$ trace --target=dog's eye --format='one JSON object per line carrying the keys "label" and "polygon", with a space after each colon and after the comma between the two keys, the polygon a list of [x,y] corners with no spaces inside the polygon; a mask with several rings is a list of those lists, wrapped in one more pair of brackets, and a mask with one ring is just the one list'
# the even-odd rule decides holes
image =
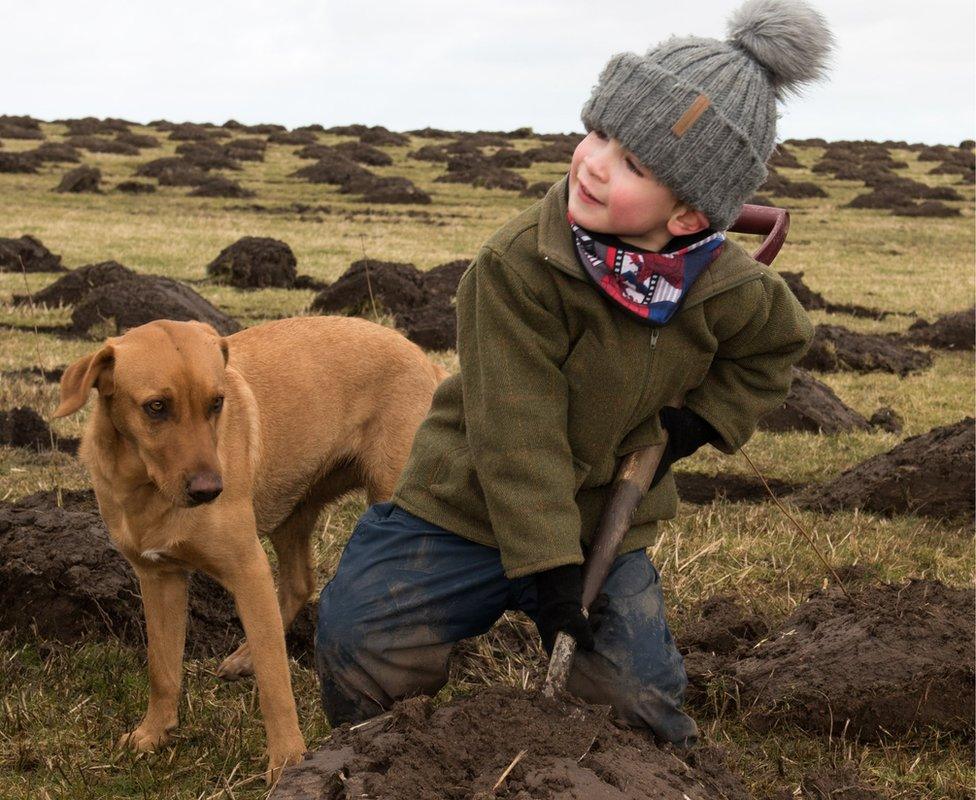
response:
{"label": "dog's eye", "polygon": [[151,418],[160,418],[166,413],[166,404],[164,400],[158,399],[147,401],[143,406],[145,411]]}
{"label": "dog's eye", "polygon": [[213,399],[211,406],[212,413],[219,413],[222,409],[224,398],[223,396],[219,396]]}

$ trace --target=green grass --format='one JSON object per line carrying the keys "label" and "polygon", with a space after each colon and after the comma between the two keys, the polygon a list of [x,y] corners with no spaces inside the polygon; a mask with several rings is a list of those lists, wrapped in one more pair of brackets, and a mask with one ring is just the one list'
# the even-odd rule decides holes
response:
{"label": "green grass", "polygon": [[[51,191],[68,166],[45,166],[39,175],[0,175],[0,236],[36,235],[71,267],[113,258],[137,270],[183,279],[219,307],[248,324],[307,311],[312,291],[242,291],[206,282],[205,267],[221,249],[245,234],[286,240],[298,257],[299,272],[332,281],[361,256],[414,263],[422,268],[474,255],[486,236],[530,202],[509,192],[433,182],[444,167],[406,158],[407,151],[428,142],[416,138],[410,147],[385,148],[396,161],[377,173],[407,176],[434,197],[431,206],[370,208],[332,188],[302,183],[286,176],[306,163],[293,155],[298,146],[270,145],[265,163],[246,162],[235,178],[258,194],[248,201],[189,198],[183,188],[163,187],[154,195],[132,197],[110,191],[140,163],[172,153],[176,144],[163,139],[163,147],[132,157],[86,154],[83,161],[101,167],[107,191],[101,195],[62,195]],[[112,750],[113,740],[139,720],[148,692],[143,651],[96,639],[70,645],[0,638],[0,798],[261,798],[264,738],[253,682],[222,684],[214,677],[218,659],[188,659],[177,743],[157,754],[137,756]],[[776,267],[804,271],[806,282],[833,302],[867,305],[900,313],[879,321],[813,314],[813,318],[877,334],[904,330],[916,314],[928,318],[974,304],[973,186],[963,186],[960,219],[912,219],[841,208],[863,187],[810,173],[821,148],[796,148],[804,170],[782,170],[789,178],[815,181],[829,191],[828,199],[788,201],[793,227]],[[664,578],[672,623],[677,637],[702,598],[730,592],[775,623],[826,581],[822,564],[776,506],[719,504],[703,507],[684,506],[651,550]],[[717,694],[693,710],[709,738],[723,746],[757,798],[796,788],[805,773],[852,761],[868,784],[889,798],[967,798],[975,779],[970,745],[930,731],[870,744],[820,737],[790,728],[757,735]],[[873,431],[831,436],[759,433],[745,449],[766,475],[796,482],[823,481],[911,436],[972,414],[974,385],[971,353],[936,353],[932,368],[904,379],[882,373],[817,375],[866,417],[881,405],[890,405],[906,419],[902,436]],[[881,581],[925,576],[958,586],[972,585],[974,563],[971,533],[967,526],[906,516],[888,519],[860,513],[796,514],[834,565],[860,564]],[[70,310],[11,306],[11,295],[41,289],[57,275],[0,273],[0,370],[65,364],[98,346],[43,331],[70,319]],[[460,644],[442,700],[494,682],[525,685],[537,680],[545,664],[530,622],[520,615],[508,615],[486,636]],[[0,447],[0,499],[16,498],[38,489],[87,487],[89,479],[73,457]],[[364,499],[354,495],[323,514],[315,549],[321,583],[332,573]],[[291,669],[301,722],[310,747],[329,736],[313,671],[293,661]],[[50,414],[57,402],[57,386],[0,376],[0,409],[25,404]],[[745,458],[706,451],[688,460],[691,470],[751,472]],[[895,151],[910,167],[899,172],[935,185],[954,184],[956,176],[931,176],[911,151]],[[520,171],[529,181],[558,179],[565,167],[551,163]],[[56,422],[58,435],[79,436],[84,413]],[[294,202],[329,208],[303,215],[290,210]],[[451,371],[458,367],[451,352],[433,355]],[[6,151],[29,149],[36,143],[6,140]],[[63,126],[45,125],[49,140],[61,140]],[[253,202],[276,213],[258,213],[240,208]],[[341,138],[320,134],[325,144]]]}

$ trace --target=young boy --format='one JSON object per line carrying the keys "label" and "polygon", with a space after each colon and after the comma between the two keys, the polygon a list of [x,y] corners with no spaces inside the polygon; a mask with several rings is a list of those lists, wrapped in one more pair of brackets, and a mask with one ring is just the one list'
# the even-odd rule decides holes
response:
{"label": "young boy", "polygon": [[[613,705],[617,718],[679,745],[695,741],[697,726],[680,708],[687,677],[665,620],[659,575],[644,551],[657,538],[657,521],[674,517],[677,500],[670,464],[708,442],[730,454],[749,438],[760,416],[784,401],[794,365],[812,338],[811,324],[781,278],[724,237],[744,201],[763,182],[775,139],[776,102],[799,83],[819,77],[832,39],[821,16],[807,5],[787,0],[751,0],[730,21],[730,40],[672,39],[644,55],[622,54],[610,60],[581,115],[589,133],[576,149],[568,177],[490,238],[460,282],[457,295],[459,374],[446,379],[437,392],[391,502],[372,505],[358,522],[334,577],[321,594],[316,652],[324,707],[333,725],[377,715],[401,697],[437,691],[447,681],[449,653],[455,641],[486,632],[506,609],[522,609],[535,621],[547,650],[560,630],[570,633],[579,644],[567,688],[585,700]],[[581,566],[621,457],[665,439],[667,452],[605,583],[602,607],[587,620],[580,609]],[[665,404],[683,395],[681,410]]]}

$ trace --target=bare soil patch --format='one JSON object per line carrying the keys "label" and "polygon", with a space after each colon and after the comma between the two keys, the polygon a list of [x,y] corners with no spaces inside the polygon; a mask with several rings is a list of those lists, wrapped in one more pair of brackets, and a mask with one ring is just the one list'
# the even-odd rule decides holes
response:
{"label": "bare soil patch", "polygon": [[127,194],[143,194],[154,193],[156,190],[156,186],[152,184],[140,181],[131,180],[123,181],[116,185],[115,190]]}
{"label": "bare soil patch", "polygon": [[0,152],[0,173],[21,174],[32,174],[38,172],[38,160],[29,153],[14,153]]}
{"label": "bare soil patch", "polygon": [[935,581],[914,580],[905,585],[878,584],[847,587],[853,602],[836,585],[815,593],[780,626],[778,633],[753,647],[748,656],[735,662],[730,671],[746,723],[762,730],[784,721],[811,731],[867,739],[903,734],[923,726],[969,737],[973,734],[974,674],[973,589],[953,589]]}
{"label": "bare soil patch", "polygon": [[[717,500],[724,500],[728,502],[762,502],[770,499],[767,491],[760,478],[730,473],[718,473],[712,477],[700,473],[676,471],[674,475],[679,497],[682,501],[698,505],[706,505]],[[803,487],[781,480],[767,477],[766,481],[775,496],[779,497],[793,493]]]}
{"label": "bare soil patch", "polygon": [[410,144],[410,140],[409,136],[399,133],[393,132],[382,126],[374,126],[363,131],[358,134],[360,142],[370,145],[379,146],[401,146]]}
{"label": "bare soil patch", "polygon": [[976,337],[976,307],[952,313],[940,317],[934,322],[930,323],[925,320],[918,320],[910,326],[905,337],[909,342],[939,349],[960,350],[973,350]]}
{"label": "bare soil patch", "polygon": [[216,281],[228,283],[239,288],[251,288],[272,287],[293,288],[297,277],[297,260],[289,245],[282,241],[266,237],[243,237],[222,250],[206,268],[207,275]]}
{"label": "bare soil patch", "polygon": [[792,272],[783,270],[780,274],[805,310],[825,310],[831,313],[842,313],[857,317],[880,319],[888,316],[891,312],[853,304],[839,304],[828,301],[823,295],[807,286],[803,279],[804,272]]}
{"label": "bare soil patch", "polygon": [[38,162],[55,163],[79,163],[81,159],[79,151],[74,147],[65,143],[59,143],[45,142],[33,150],[27,152],[27,154]]}
{"label": "bare soil patch", "polygon": [[813,487],[795,498],[801,505],[826,512],[857,508],[888,515],[909,513],[948,519],[973,519],[976,512],[973,487],[976,483],[976,452],[974,448],[974,421],[971,416],[952,425],[937,427],[926,433],[910,438],[888,451],[873,457],[847,470],[834,480],[822,485]]}
{"label": "bare soil patch", "polygon": [[98,136],[70,136],[64,142],[74,147],[86,150],[93,153],[103,153],[119,155],[138,155],[140,151],[139,147],[114,139],[109,139]]}
{"label": "bare soil patch", "polygon": [[183,143],[177,146],[175,152],[187,163],[205,170],[214,170],[227,169],[237,171],[242,168],[236,159],[230,156],[225,145],[213,141],[201,142],[192,141]]}
{"label": "bare soil patch", "polygon": [[61,264],[61,256],[54,254],[37,239],[29,234],[16,238],[0,238],[0,272],[62,272],[67,269]]}
{"label": "bare soil patch", "polygon": [[129,278],[137,273],[113,260],[76,268],[43,289],[31,295],[14,295],[13,304],[18,305],[33,303],[46,306],[74,305],[79,302],[94,288]]}
{"label": "bare soil patch", "polygon": [[482,156],[479,160],[469,157],[459,156],[451,159],[448,163],[448,172],[435,178],[435,182],[444,183],[461,183],[483,188],[495,188],[513,191],[520,191],[526,188],[527,182],[522,176],[510,170],[498,167]]}
{"label": "bare soil patch", "polygon": [[255,192],[241,186],[237,181],[221,176],[211,176],[188,193],[189,196],[223,198],[250,198],[255,196]]}
{"label": "bare soil patch", "polygon": [[0,410],[0,445],[24,448],[37,452],[56,450],[72,453],[77,452],[78,440],[74,438],[60,438],[53,435],[47,423],[34,409],[25,406],[21,406],[6,410]]}
{"label": "bare soil patch", "polygon": [[301,168],[290,174],[291,177],[297,177],[312,183],[321,183],[337,185],[342,185],[354,178],[374,177],[371,173],[363,167],[340,153],[333,152],[322,157],[314,164]]}
{"label": "bare soil patch", "polygon": [[892,213],[899,216],[918,217],[949,217],[960,216],[961,212],[959,208],[947,206],[942,202],[935,200],[928,200],[916,205],[895,208]]}
{"label": "bare soil patch", "polygon": [[759,429],[776,432],[799,431],[828,434],[857,430],[867,430],[870,426],[863,416],[845,404],[829,386],[818,380],[804,369],[794,368],[790,391],[784,403],[760,419],[758,425]]}
{"label": "bare soil patch", "polygon": [[[137,579],[123,556],[112,545],[91,491],[62,493],[62,506],[53,492],[40,492],[13,503],[0,502],[0,629],[11,630],[18,639],[34,641],[33,625],[42,639],[71,642],[90,636],[117,638],[129,644],[144,644],[144,620]],[[231,597],[215,581],[200,573],[194,573],[190,581],[189,623],[187,637],[187,654],[195,658],[230,654],[244,636]],[[310,603],[299,615],[289,639],[289,652],[296,657],[310,660],[313,648],[315,609]]]}
{"label": "bare soil patch", "polygon": [[[543,800],[645,800],[652,797],[683,797],[689,800],[746,800],[748,794],[740,780],[726,768],[720,750],[705,746],[682,758],[670,749],[659,748],[644,734],[614,727],[605,707],[581,705],[566,699],[548,700],[539,694],[506,687],[492,687],[472,696],[454,700],[435,709],[428,699],[417,698],[398,703],[389,715],[354,731],[345,726],[334,731],[326,746],[285,772],[272,797],[276,800],[350,800],[355,797],[380,797],[390,800],[441,800],[448,798]],[[493,790],[505,770],[522,750],[526,751],[497,788]]]}
{"label": "bare soil patch", "polygon": [[917,350],[886,336],[856,333],[838,325],[816,325],[814,340],[810,349],[798,365],[803,368],[822,372],[853,371],[859,372],[882,371],[903,376],[930,367],[933,359],[929,353]]}
{"label": "bare soil patch", "polygon": [[335,151],[358,163],[374,166],[389,166],[393,164],[393,160],[391,156],[378,148],[360,141],[340,142],[333,147]]}
{"label": "bare soil patch", "polygon": [[135,274],[125,279],[93,288],[73,309],[70,333],[84,337],[91,332],[97,337],[104,335],[106,322],[115,334],[120,334],[127,329],[159,319],[169,319],[183,321],[196,320],[210,324],[222,335],[228,335],[242,329],[238,322],[219,310],[189,287],[172,279],[161,276]]}
{"label": "bare soil patch", "polygon": [[826,198],[828,193],[815,183],[802,181],[793,181],[771,170],[766,181],[758,190],[776,197],[791,198]]}

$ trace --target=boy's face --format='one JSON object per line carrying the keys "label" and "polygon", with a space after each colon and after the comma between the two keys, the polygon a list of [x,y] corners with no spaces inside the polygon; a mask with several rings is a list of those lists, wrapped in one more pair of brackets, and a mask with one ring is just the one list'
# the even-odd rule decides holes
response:
{"label": "boy's face", "polygon": [[647,168],[617,140],[595,130],[589,133],[575,149],[570,169],[568,209],[573,218],[581,227],[596,232],[613,234],[630,243],[647,250],[660,251],[672,237],[687,231],[674,231],[673,220],[687,209],[669,189],[658,182]]}

